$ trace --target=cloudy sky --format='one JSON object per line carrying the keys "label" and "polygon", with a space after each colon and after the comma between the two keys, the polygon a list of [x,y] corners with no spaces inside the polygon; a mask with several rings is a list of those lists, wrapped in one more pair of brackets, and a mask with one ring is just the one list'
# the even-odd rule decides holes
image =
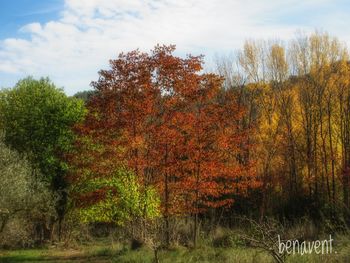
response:
{"label": "cloudy sky", "polygon": [[35,77],[48,76],[58,85],[64,88],[67,94],[71,95],[78,91],[89,89],[90,81],[98,79],[97,70],[108,67],[108,60],[116,57],[118,53],[138,48],[148,52],[155,44],[177,44],[177,55],[194,54],[206,54],[208,65],[215,54],[227,54],[242,46],[246,39],[276,39],[287,40],[294,37],[296,31],[311,32],[316,29],[326,31],[350,45],[350,7],[349,0],[44,0],[13,0],[9,1],[0,1],[0,87],[11,87],[21,78],[30,75]]}

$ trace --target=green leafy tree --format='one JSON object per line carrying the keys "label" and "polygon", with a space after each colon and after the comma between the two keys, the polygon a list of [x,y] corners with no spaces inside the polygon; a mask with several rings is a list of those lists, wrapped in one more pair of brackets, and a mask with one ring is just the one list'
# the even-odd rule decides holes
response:
{"label": "green leafy tree", "polygon": [[[53,206],[55,197],[49,189],[47,183],[36,179],[36,176],[39,176],[37,172],[32,168],[29,162],[15,151],[9,148],[4,144],[2,134],[0,137],[0,193],[0,239],[6,242],[12,237],[5,233],[8,224],[20,218],[24,219],[28,225],[32,221],[44,221],[54,212]],[[26,228],[22,224],[19,228]],[[25,229],[18,229],[19,233]]]}
{"label": "green leafy tree", "polygon": [[48,78],[44,78],[37,80],[29,77],[19,81],[13,89],[4,90],[1,94],[0,101],[0,110],[1,124],[5,134],[5,143],[16,150],[21,154],[26,154],[33,167],[39,170],[43,176],[43,180],[47,182],[51,185],[52,190],[58,193],[59,197],[56,208],[59,224],[59,234],[61,223],[64,217],[67,200],[67,182],[65,178],[67,170],[67,166],[63,158],[66,153],[70,151],[74,135],[71,129],[73,125],[82,120],[85,114],[85,109],[83,101],[75,98],[70,98],[66,96],[62,89],[57,88]]}
{"label": "green leafy tree", "polygon": [[84,101],[85,103],[89,102],[89,100],[97,93],[93,90],[87,90],[85,91],[80,91],[73,95],[74,98],[80,99]]}
{"label": "green leafy tree", "polygon": [[152,219],[160,215],[159,207],[160,200],[155,189],[151,187],[144,187],[139,183],[135,174],[125,169],[121,168],[108,177],[102,178],[93,178],[89,180],[82,180],[75,185],[75,189],[80,189],[76,196],[76,205],[79,209],[80,218],[85,222],[103,222],[114,223],[118,225],[123,225],[128,222],[138,219]]}
{"label": "green leafy tree", "polygon": [[142,182],[132,170],[126,168],[126,165],[118,160],[118,152],[124,151],[120,148],[112,144],[109,145],[103,144],[97,139],[95,131],[90,131],[89,135],[83,135],[79,133],[81,126],[76,128],[78,136],[75,144],[74,151],[68,155],[69,165],[70,195],[74,209],[81,221],[87,223],[99,222],[110,223],[126,227],[133,238],[144,240],[146,232],[145,226],[147,221],[149,223],[160,216],[160,198],[154,186]]}

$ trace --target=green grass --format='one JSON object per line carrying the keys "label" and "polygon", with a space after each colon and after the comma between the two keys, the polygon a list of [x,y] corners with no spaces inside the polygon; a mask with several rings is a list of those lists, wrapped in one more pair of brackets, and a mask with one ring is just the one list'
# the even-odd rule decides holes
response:
{"label": "green grass", "polygon": [[7,252],[1,251],[0,254],[0,262],[34,262],[39,260],[40,259],[45,259],[47,251],[43,250],[36,250],[33,249],[29,250],[25,250],[5,251]]}
{"label": "green grass", "polygon": [[[54,249],[32,250],[33,249],[25,250],[4,251],[0,252],[0,262],[58,262],[62,263],[69,262],[107,262],[130,263],[154,263],[154,258],[153,253],[150,249],[144,248],[132,251],[124,249],[114,250],[110,247],[92,247],[79,250],[60,250]],[[171,250],[164,250],[159,252],[160,262],[164,263],[197,262],[209,263],[210,262],[272,262],[269,256],[252,249],[232,249],[234,250],[218,248],[204,247],[193,250],[184,248],[179,248]]]}
{"label": "green grass", "polygon": [[[152,251],[146,247],[136,250],[132,250],[120,244],[115,244],[112,246],[107,242],[98,242],[82,245],[73,249],[56,248],[42,249],[12,250],[0,251],[0,262],[35,262],[50,263],[56,262],[60,263],[73,262],[97,262],[105,263],[109,262],[122,263],[154,263],[154,256]],[[179,247],[169,250],[163,250],[159,251],[159,255],[160,263],[197,263],[232,262],[249,263],[274,262],[271,256],[264,252],[254,249],[241,247],[229,248],[215,248],[207,244],[205,244],[196,249],[190,249],[183,247]],[[339,244],[336,248],[337,254],[321,255],[298,255],[288,257],[287,262],[292,263],[303,262],[307,263],[350,262],[350,244]]]}

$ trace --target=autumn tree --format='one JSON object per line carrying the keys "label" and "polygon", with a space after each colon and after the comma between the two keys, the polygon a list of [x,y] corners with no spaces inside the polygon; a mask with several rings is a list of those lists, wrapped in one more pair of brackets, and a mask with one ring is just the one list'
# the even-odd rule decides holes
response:
{"label": "autumn tree", "polygon": [[165,221],[166,244],[169,244],[170,216],[191,214],[195,216],[194,242],[197,236],[198,214],[210,207],[230,206],[233,201],[231,193],[242,193],[250,186],[254,187],[254,173],[249,172],[250,162],[240,162],[241,149],[248,149],[249,145],[245,140],[245,131],[237,129],[237,122],[241,116],[242,109],[238,109],[233,94],[227,94],[219,99],[222,83],[222,79],[216,74],[201,74],[203,60],[202,56],[182,58],[173,55],[174,46],[157,46],[150,54],[134,51],[119,55],[118,59],[110,61],[111,69],[100,71],[100,79],[92,84],[96,92],[89,104],[90,113],[87,117],[85,124],[76,128],[81,138],[88,136],[97,148],[90,153],[96,160],[91,167],[91,171],[98,177],[112,175],[111,167],[105,164],[117,166],[123,165],[132,170],[145,188],[151,185],[158,189],[162,202],[162,210]]}
{"label": "autumn tree", "polygon": [[307,211],[312,214],[328,213],[330,207],[334,218],[335,207],[341,207],[340,201],[347,207],[349,203],[349,177],[347,161],[348,151],[348,104],[349,74],[348,51],[344,45],[336,39],[323,32],[316,32],[309,35],[300,35],[288,43],[277,41],[247,41],[242,49],[232,61],[223,60],[218,62],[217,71],[226,78],[224,88],[232,90],[238,95],[238,105],[244,105],[246,109],[241,121],[241,126],[250,126],[249,141],[256,146],[249,154],[251,160],[256,160],[258,175],[263,182],[260,215],[264,216],[268,208],[272,214],[279,207],[292,217]]}

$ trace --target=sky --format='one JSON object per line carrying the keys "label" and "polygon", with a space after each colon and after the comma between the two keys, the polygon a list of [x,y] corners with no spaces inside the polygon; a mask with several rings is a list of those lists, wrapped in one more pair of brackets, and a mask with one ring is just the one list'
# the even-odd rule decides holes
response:
{"label": "sky", "polygon": [[138,48],[143,51],[149,51],[157,44],[175,44],[177,48],[176,54],[182,56],[190,53],[195,55],[204,54],[208,65],[214,56],[228,54],[242,47],[246,39],[278,39],[284,41],[291,39],[299,32],[309,33],[319,29],[337,37],[349,47],[350,43],[349,27],[350,23],[350,0],[147,0],[0,0],[0,87],[13,87],[19,79],[27,76],[40,77],[49,77],[57,86],[62,87],[69,96],[76,92],[91,89],[90,82],[98,79],[98,70],[107,69],[109,60],[117,57],[120,52],[126,52]]}

